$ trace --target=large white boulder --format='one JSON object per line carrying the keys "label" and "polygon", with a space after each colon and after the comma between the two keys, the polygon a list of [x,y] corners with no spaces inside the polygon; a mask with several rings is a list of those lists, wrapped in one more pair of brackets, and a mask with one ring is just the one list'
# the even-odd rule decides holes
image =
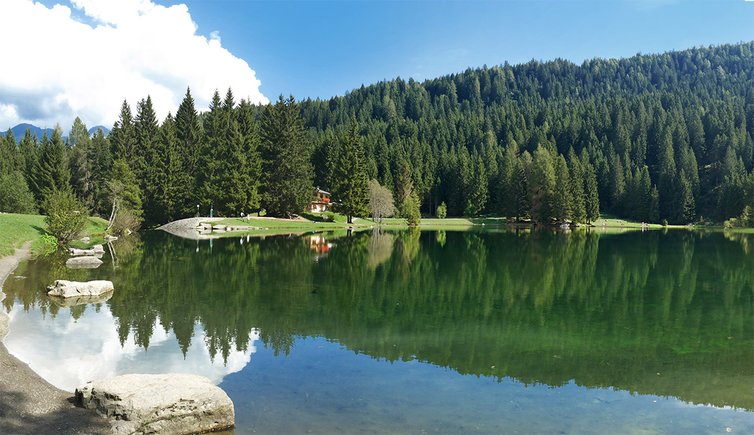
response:
{"label": "large white boulder", "polygon": [[57,296],[66,298],[77,297],[96,297],[113,291],[114,287],[111,281],[100,280],[96,281],[80,282],[61,280],[56,280],[52,285],[48,286],[48,295],[53,296]]}
{"label": "large white boulder", "polygon": [[108,379],[92,381],[77,389],[75,393],[76,403],[80,406],[95,410],[109,420],[115,434],[142,434],[151,433],[180,434],[201,433],[229,429],[234,426],[234,410],[233,403],[224,391],[215,385],[208,379],[200,376],[187,374],[129,374]]}
{"label": "large white boulder", "polygon": [[95,256],[82,256],[80,257],[75,257],[71,258],[66,261],[66,267],[73,269],[91,269],[98,268],[104,262]]}

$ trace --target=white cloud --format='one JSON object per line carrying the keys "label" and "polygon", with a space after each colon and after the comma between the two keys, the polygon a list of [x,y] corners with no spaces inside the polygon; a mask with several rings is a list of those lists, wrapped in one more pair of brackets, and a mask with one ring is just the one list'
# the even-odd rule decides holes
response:
{"label": "white cloud", "polygon": [[163,6],[148,0],[71,0],[72,8],[65,5],[48,6],[28,0],[1,0],[0,16],[7,17],[0,26],[0,39],[3,43],[3,67],[0,73],[0,130],[22,122],[28,122],[48,127],[58,123],[67,131],[76,115],[80,116],[90,127],[99,124],[110,126],[116,119],[123,99],[127,99],[135,112],[135,103],[150,94],[159,117],[164,117],[169,110],[174,113],[189,85],[199,110],[205,109],[216,88],[222,93],[231,86],[237,99],[245,98],[254,103],[268,103],[267,99],[260,91],[260,82],[248,64],[222,47],[218,31],[207,37],[197,33],[197,27],[185,5]]}

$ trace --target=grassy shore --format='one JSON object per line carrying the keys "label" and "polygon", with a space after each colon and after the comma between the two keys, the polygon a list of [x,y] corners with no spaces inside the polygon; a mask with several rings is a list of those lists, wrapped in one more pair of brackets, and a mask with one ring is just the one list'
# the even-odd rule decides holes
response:
{"label": "grassy shore", "polygon": [[[43,215],[29,215],[0,213],[0,256],[10,255],[18,248],[28,241],[32,241],[32,253],[37,254],[41,253],[49,249],[49,239],[45,240],[46,230],[46,226]],[[102,241],[107,224],[106,220],[99,218],[91,217],[82,233],[82,237],[87,236],[92,238],[90,244],[95,244]]]}
{"label": "grassy shore", "polygon": [[[290,219],[283,219],[264,217],[230,218],[212,222],[213,225],[221,225],[237,227],[252,227],[252,230],[235,231],[231,233],[276,234],[283,232],[297,232],[320,231],[343,229],[362,230],[378,226],[389,229],[408,228],[405,219],[399,218],[385,218],[378,223],[370,219],[354,218],[353,224],[347,224],[345,216],[334,214],[334,222],[321,222],[304,218]],[[448,218],[444,219],[430,218],[422,218],[419,227],[426,230],[460,230],[483,226],[498,227],[505,227],[511,225],[526,227],[530,226],[528,222],[510,223],[506,218],[496,217],[485,217],[481,218]],[[668,229],[688,229],[691,227],[684,225],[663,225],[655,223],[648,223],[636,222],[618,218],[610,215],[604,215],[592,223],[592,227],[615,230]]]}

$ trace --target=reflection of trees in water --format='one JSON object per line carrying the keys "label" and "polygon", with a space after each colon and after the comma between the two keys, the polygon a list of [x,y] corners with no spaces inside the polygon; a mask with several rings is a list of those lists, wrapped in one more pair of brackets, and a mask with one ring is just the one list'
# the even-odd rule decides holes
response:
{"label": "reflection of trees in water", "polygon": [[[116,291],[108,303],[117,318],[122,341],[134,330],[138,345],[147,347],[157,318],[161,327],[173,330],[184,352],[191,343],[195,322],[203,324],[209,351],[226,359],[231,349],[246,350],[252,331],[258,329],[263,343],[278,352],[290,352],[295,336],[321,336],[335,340],[356,351],[387,360],[418,359],[470,374],[517,378],[522,381],[561,385],[572,379],[586,386],[611,386],[631,391],[676,396],[689,401],[754,409],[750,386],[754,354],[753,321],[754,267],[746,250],[751,236],[740,236],[731,242],[718,234],[671,232],[665,235],[655,232],[607,236],[578,232],[563,234],[536,231],[524,233],[426,233],[408,232],[358,234],[338,239],[328,256],[315,261],[306,239],[273,237],[242,244],[235,239],[215,241],[211,253],[209,246],[171,237],[151,233],[142,248],[120,258],[120,266],[113,272]],[[27,306],[43,301],[10,291],[6,307],[17,297]]]}

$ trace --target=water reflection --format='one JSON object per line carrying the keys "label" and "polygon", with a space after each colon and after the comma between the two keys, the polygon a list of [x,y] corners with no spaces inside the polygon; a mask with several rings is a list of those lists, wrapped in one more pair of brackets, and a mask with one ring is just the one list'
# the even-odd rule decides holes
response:
{"label": "water reflection", "polygon": [[[123,342],[117,333],[116,322],[108,308],[103,306],[75,319],[71,312],[60,312],[52,318],[44,318],[36,307],[28,311],[12,310],[10,314],[12,328],[4,343],[11,354],[29,364],[31,368],[49,382],[59,388],[70,391],[90,380],[106,378],[127,373],[167,373],[174,372],[193,373],[205,376],[219,384],[226,375],[242,370],[249,363],[256,348],[252,345],[245,351],[232,351],[225,361],[214,358],[205,342],[207,338],[200,325],[196,325],[193,332],[195,338],[194,344],[182,352],[173,333],[155,323],[148,350],[137,345],[133,332]],[[252,341],[256,340],[256,336],[252,334]]]}
{"label": "water reflection", "polygon": [[[379,361],[417,361],[499,381],[513,378],[525,385],[580,386],[680,398],[687,402],[754,410],[754,298],[754,262],[749,251],[751,237],[681,232],[604,235],[577,231],[565,235],[542,232],[431,232],[405,231],[354,234],[335,238],[327,234],[192,242],[156,233],[147,234],[143,241],[117,251],[118,267],[106,264],[96,271],[69,271],[46,259],[30,263],[18,272],[29,279],[7,282],[5,306],[13,315],[11,334],[19,349],[31,340],[41,340],[44,346],[28,346],[31,358],[56,360],[64,343],[84,342],[96,360],[120,345],[122,356],[111,366],[117,371],[136,353],[171,368],[170,358],[195,361],[210,373],[232,372],[254,352],[253,341],[258,338],[275,355],[295,355],[298,337],[322,337]],[[112,298],[103,305],[62,309],[50,303],[40,288],[60,277],[75,279],[111,278],[117,288]],[[49,328],[49,338],[22,335]]]}

